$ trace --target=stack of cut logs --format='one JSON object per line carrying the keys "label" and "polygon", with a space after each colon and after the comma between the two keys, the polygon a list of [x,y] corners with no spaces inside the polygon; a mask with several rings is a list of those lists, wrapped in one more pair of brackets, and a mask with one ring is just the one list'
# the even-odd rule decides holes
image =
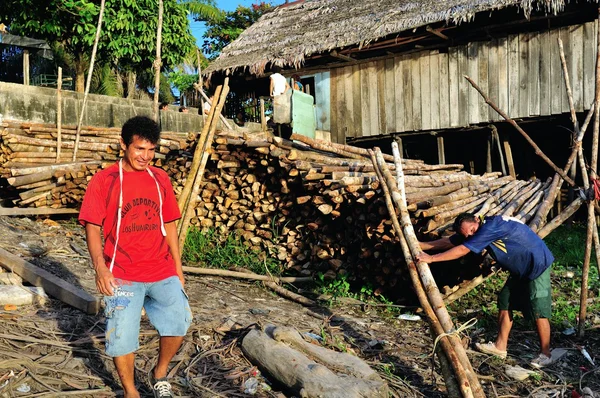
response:
{"label": "stack of cut logs", "polygon": [[[293,142],[263,133],[251,134],[226,130],[218,132],[213,141],[210,156],[200,183],[199,198],[191,224],[203,229],[215,228],[224,237],[234,232],[249,246],[281,260],[285,268],[293,268],[302,273],[321,271],[332,276],[352,270],[353,274],[367,276],[382,289],[388,290],[396,285],[404,272],[403,259],[373,165],[366,149],[292,136]],[[0,171],[12,187],[15,206],[77,207],[93,174],[116,159],[119,151],[117,129],[86,128],[82,130],[80,155],[77,162],[56,164],[56,128],[28,123],[4,122],[0,146],[4,162]],[[469,211],[484,215],[509,215],[528,222],[546,195],[548,184],[537,180],[520,181],[494,173],[477,176],[461,171],[463,165],[426,165],[422,161],[405,159],[403,163],[407,200],[412,222],[421,234],[442,235],[459,213]],[[163,133],[155,165],[163,168],[170,175],[177,195],[183,190],[192,161],[197,134]],[[63,129],[62,149],[73,148],[73,126]],[[384,156],[391,172],[396,173],[390,154]],[[63,152],[67,159],[73,153]]]}
{"label": "stack of cut logs", "polygon": [[[235,232],[250,246],[276,257],[284,262],[285,266],[306,273],[318,270],[333,275],[351,270],[354,275],[370,277],[381,289],[388,290],[396,285],[404,271],[403,260],[372,163],[365,155],[367,151],[359,148],[317,141],[294,135],[292,141],[261,135],[251,135],[230,131],[220,131],[215,137],[211,158],[203,177],[196,214],[190,223],[204,229],[217,228],[224,235]],[[413,223],[424,233],[440,236],[461,212],[469,211],[484,215],[505,215],[517,217],[526,223],[532,217],[545,195],[548,184],[538,180],[520,181],[494,173],[477,176],[461,171],[462,165],[427,165],[417,160],[403,160],[408,201]],[[388,167],[394,172],[394,166],[391,162]]]}
{"label": "stack of cut logs", "polygon": [[[76,130],[76,126],[63,126],[61,130],[60,154],[57,155],[58,141],[58,130],[55,125],[10,121],[5,121],[1,124],[0,155],[0,177],[5,178],[9,187],[6,191],[9,196],[0,199],[10,199],[13,205],[21,207],[49,207],[53,208],[78,207],[92,175],[107,164],[116,161],[120,152],[120,128],[85,127],[81,130],[76,162],[72,160]],[[155,164],[160,167],[169,153],[177,153],[188,146],[187,134],[173,133],[163,133]]]}

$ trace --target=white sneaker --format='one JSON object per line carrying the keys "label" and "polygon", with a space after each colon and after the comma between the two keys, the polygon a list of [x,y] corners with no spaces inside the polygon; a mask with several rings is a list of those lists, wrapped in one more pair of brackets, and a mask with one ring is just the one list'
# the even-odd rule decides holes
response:
{"label": "white sneaker", "polygon": [[535,368],[540,369],[540,368],[548,366],[554,363],[552,356],[548,356],[542,353],[540,353],[536,358],[531,361],[530,365]]}
{"label": "white sneaker", "polygon": [[493,342],[489,342],[487,343],[476,343],[475,346],[478,351],[488,354],[496,356],[504,360],[507,356],[507,351],[503,351],[498,349]]}
{"label": "white sneaker", "polygon": [[153,385],[153,389],[154,397],[157,398],[172,398],[174,397],[171,391],[171,386],[165,376],[165,378],[161,378],[156,380],[155,384]]}

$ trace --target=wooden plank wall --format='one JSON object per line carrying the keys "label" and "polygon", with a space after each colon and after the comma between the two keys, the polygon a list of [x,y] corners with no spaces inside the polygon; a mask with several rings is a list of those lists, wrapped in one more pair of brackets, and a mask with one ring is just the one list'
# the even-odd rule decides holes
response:
{"label": "wooden plank wall", "polygon": [[553,30],[512,35],[486,42],[473,42],[466,45],[449,48],[447,52],[426,51],[332,69],[330,74],[331,122],[332,141],[344,142],[345,138],[383,135],[399,132],[446,129],[500,120],[499,116],[483,102],[480,96],[462,76],[469,75],[504,110],[513,118],[543,116],[568,112],[569,108],[559,56],[557,38],[562,38],[568,64],[576,111],[588,110],[594,98],[597,20],[581,25],[575,25]]}

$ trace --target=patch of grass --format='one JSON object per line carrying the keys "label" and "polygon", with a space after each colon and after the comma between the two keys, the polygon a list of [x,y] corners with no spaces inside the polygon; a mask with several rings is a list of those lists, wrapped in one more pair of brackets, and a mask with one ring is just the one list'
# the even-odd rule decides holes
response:
{"label": "patch of grass", "polygon": [[282,272],[282,267],[279,261],[270,257],[264,252],[259,252],[246,247],[241,240],[236,234],[230,234],[223,240],[218,232],[214,229],[203,231],[193,226],[188,232],[182,254],[182,261],[190,265],[199,265],[203,267],[225,269],[232,267],[244,268],[249,270],[258,274],[270,274],[278,277]]}
{"label": "patch of grass", "polygon": [[[587,228],[583,222],[569,225],[563,225],[551,233],[544,241],[555,256],[552,273],[553,303],[553,312],[552,323],[562,328],[566,322],[575,326],[579,312],[579,305]],[[592,252],[588,281],[588,297],[593,298],[600,297],[600,281],[598,277],[598,269],[594,252]],[[600,302],[595,301],[587,305],[588,320],[593,320],[592,314],[600,314]]]}
{"label": "patch of grass", "polygon": [[347,274],[338,274],[336,278],[329,281],[325,279],[322,273],[317,273],[315,293],[330,296],[329,305],[335,304],[336,299],[344,297],[359,300],[368,304],[380,304],[389,305],[389,307],[381,307],[382,312],[395,313],[400,311],[397,307],[393,307],[394,303],[390,300],[380,294],[376,294],[370,284],[361,285],[360,288],[351,284]]}

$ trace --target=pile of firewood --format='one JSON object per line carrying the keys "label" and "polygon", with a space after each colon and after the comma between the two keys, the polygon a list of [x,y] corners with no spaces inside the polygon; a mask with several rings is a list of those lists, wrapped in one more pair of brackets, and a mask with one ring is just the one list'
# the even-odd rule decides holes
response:
{"label": "pile of firewood", "polygon": [[[292,135],[293,141],[263,135],[252,135],[229,131],[216,133],[210,158],[200,184],[199,199],[191,224],[203,229],[216,228],[224,236],[234,232],[248,245],[284,261],[286,268],[293,268],[302,273],[321,271],[331,276],[351,270],[355,274],[369,275],[381,289],[392,289],[403,276],[404,261],[395,237],[379,182],[364,149],[312,140]],[[477,176],[461,171],[462,165],[427,165],[420,161],[405,159],[403,163],[409,204],[412,220],[422,234],[440,235],[445,232],[459,213],[469,211],[484,215],[506,215],[516,217],[526,222],[532,217],[545,195],[548,185],[537,180],[519,181],[493,173]],[[394,166],[391,162],[388,167],[394,172]]]}
{"label": "pile of firewood", "polygon": [[[332,277],[350,270],[355,274],[369,276],[383,289],[394,287],[403,275],[403,260],[377,176],[366,149],[308,139],[302,136],[292,136],[293,141],[262,133],[254,134],[225,130],[217,132],[210,147],[210,155],[201,179],[190,224],[204,230],[215,228],[223,238],[234,233],[248,246],[280,260],[286,269],[293,268],[301,274],[320,271]],[[86,128],[82,130],[78,161],[56,164],[57,131],[53,126],[13,122],[4,122],[0,146],[3,156],[0,172],[12,189],[12,203],[19,207],[78,207],[93,174],[115,161],[120,153],[118,129]],[[441,236],[459,213],[469,211],[484,215],[503,214],[529,222],[546,195],[549,184],[537,180],[520,181],[494,173],[477,176],[462,171],[462,165],[429,165],[417,160],[404,159],[403,163],[408,207],[413,224],[422,235]],[[199,134],[163,133],[155,163],[170,175],[177,196],[184,190]],[[67,126],[62,133],[62,150],[73,149],[74,128]],[[393,175],[395,170],[391,155],[383,155]],[[72,152],[64,152],[60,155],[72,156]]]}
{"label": "pile of firewood", "polygon": [[[76,161],[73,160],[76,126],[62,126],[59,145],[58,141],[59,133],[55,125],[10,121],[4,121],[0,126],[0,177],[7,180],[9,196],[0,199],[10,199],[13,205],[21,207],[42,207],[58,208],[79,206],[92,175],[103,167],[115,161],[120,156],[120,128],[85,127],[81,130]],[[178,153],[188,147],[195,135],[188,138],[187,134],[166,132],[162,134],[154,164],[160,167],[170,153]]]}

